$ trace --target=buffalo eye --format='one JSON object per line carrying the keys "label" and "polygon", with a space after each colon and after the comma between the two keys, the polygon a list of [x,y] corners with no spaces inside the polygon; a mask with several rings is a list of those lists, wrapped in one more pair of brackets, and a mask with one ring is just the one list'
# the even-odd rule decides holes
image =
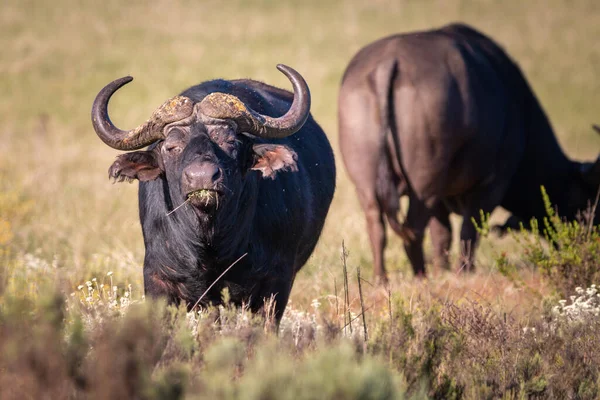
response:
{"label": "buffalo eye", "polygon": [[235,134],[229,135],[225,132],[217,133],[211,136],[212,141],[223,151],[229,155],[232,159],[237,159],[239,153],[239,149],[242,142]]}
{"label": "buffalo eye", "polygon": [[185,131],[179,127],[174,127],[169,130],[166,138],[163,143],[162,148],[163,152],[170,156],[175,156],[181,154],[185,145],[184,140],[186,135]]}
{"label": "buffalo eye", "polygon": [[181,153],[182,152],[182,148],[181,145],[174,143],[164,144],[163,149],[170,155],[177,155]]}

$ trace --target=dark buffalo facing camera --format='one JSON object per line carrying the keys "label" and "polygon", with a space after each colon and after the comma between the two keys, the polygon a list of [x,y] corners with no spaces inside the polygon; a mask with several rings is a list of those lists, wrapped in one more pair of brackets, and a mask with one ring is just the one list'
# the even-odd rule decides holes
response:
{"label": "dark buffalo facing camera", "polygon": [[[512,218],[501,228],[514,227],[517,222],[543,218],[546,214],[540,190],[542,184],[560,215],[572,220],[595,199],[600,181],[600,160],[590,163],[573,161],[566,157],[540,104],[519,68],[493,40],[469,26],[454,23],[440,29],[390,36],[370,44],[359,51],[346,69],[339,95],[339,131],[341,151],[348,174],[356,187],[359,199],[366,216],[376,275],[382,280],[386,280],[383,253],[386,242],[385,221],[403,238],[406,252],[416,275],[425,275],[422,241],[428,223],[434,246],[434,263],[446,268],[452,235],[449,215],[452,211],[464,217],[460,233],[462,255],[457,268],[472,270],[477,234],[471,218],[479,219],[481,209],[487,213],[500,205],[512,213]],[[399,197],[409,195],[409,207],[404,223],[398,222]]]}
{"label": "dark buffalo facing camera", "polygon": [[291,80],[294,94],[254,80],[213,80],[190,88],[159,107],[147,122],[132,130],[122,131],[112,124],[107,113],[108,100],[118,89],[132,80],[130,76],[114,81],[101,90],[93,104],[92,119],[95,131],[107,145],[120,150],[137,150],[150,145],[146,151],[134,151],[120,155],[109,169],[109,176],[118,181],[139,179],[139,210],[145,245],[144,274],[145,293],[153,297],[163,296],[175,304],[185,300],[190,307],[196,304],[219,304],[222,288],[228,288],[233,303],[248,305],[255,313],[263,308],[265,298],[275,297],[275,319],[280,319],[286,306],[295,276],[315,249],[336,187],[334,157],[326,135],[310,114],[310,94],[307,84],[299,73],[283,64],[277,67]]}

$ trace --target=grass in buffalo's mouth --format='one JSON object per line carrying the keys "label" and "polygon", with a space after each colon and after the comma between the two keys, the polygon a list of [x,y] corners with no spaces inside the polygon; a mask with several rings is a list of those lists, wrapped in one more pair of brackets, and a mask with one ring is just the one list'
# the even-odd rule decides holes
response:
{"label": "grass in buffalo's mouth", "polygon": [[192,192],[187,195],[188,199],[195,199],[195,198],[203,200],[204,199],[211,198],[216,195],[216,191],[208,189],[201,189]]}
{"label": "grass in buffalo's mouth", "polygon": [[203,202],[207,207],[213,199],[217,201],[217,209],[218,207],[218,194],[216,191],[208,189],[201,189],[192,192],[187,195],[187,199],[193,201],[195,200],[201,203]]}

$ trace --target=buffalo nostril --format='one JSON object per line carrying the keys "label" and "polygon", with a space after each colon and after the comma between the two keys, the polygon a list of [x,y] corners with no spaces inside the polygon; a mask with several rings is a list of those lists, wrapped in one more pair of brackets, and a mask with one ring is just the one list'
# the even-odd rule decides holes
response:
{"label": "buffalo nostril", "polygon": [[221,169],[217,167],[214,172],[212,176],[212,181],[215,182],[220,178],[221,174]]}

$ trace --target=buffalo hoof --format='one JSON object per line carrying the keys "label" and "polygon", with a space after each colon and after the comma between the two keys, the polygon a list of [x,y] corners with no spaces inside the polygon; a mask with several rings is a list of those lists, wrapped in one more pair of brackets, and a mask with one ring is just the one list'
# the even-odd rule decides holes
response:
{"label": "buffalo hoof", "polygon": [[420,281],[423,280],[427,279],[427,277],[425,271],[417,271],[419,272],[415,272],[414,276],[415,278],[416,279]]}

